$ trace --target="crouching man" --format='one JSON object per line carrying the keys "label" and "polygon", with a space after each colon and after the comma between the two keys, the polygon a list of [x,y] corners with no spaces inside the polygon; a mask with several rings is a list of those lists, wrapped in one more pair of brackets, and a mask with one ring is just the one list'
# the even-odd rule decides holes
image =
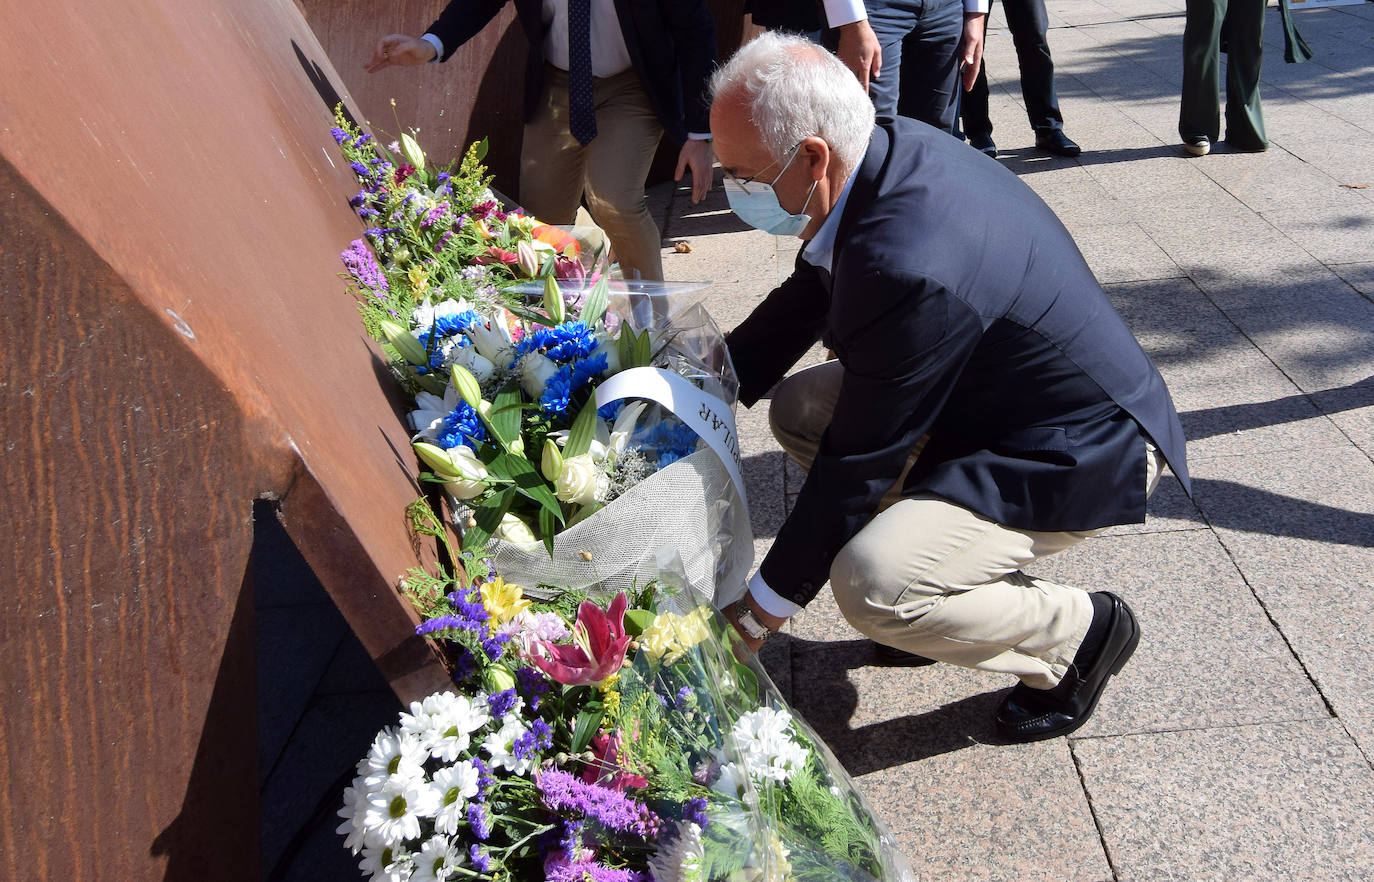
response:
{"label": "crouching man", "polygon": [[[1022,568],[1115,524],[1144,521],[1147,501],[1166,462],[1187,488],[1183,431],[1162,378],[1109,302],[1066,230],[1046,205],[1010,172],[929,126],[903,118],[875,127],[872,105],[843,63],[802,39],[766,33],[744,47],[714,76],[711,124],[731,206],[744,221],[763,230],[806,240],[793,272],[727,338],[747,406],[773,389],[770,420],[779,442],[809,473],[795,505],[741,601],[724,610],[754,647],[815,596],[828,579],[843,615],[861,632],[882,644],[942,662],[1015,675],[1020,681],[996,711],[997,733],[1008,741],[1033,741],[1071,732],[1089,719],[1109,678],[1128,661],[1140,637],[1131,609],[1112,592],[1090,592],[1025,575]],[[822,338],[837,358],[783,378],[809,347]]]}

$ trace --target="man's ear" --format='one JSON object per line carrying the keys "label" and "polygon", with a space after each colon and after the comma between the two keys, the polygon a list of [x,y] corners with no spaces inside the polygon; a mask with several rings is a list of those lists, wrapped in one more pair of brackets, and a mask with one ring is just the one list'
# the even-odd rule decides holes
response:
{"label": "man's ear", "polygon": [[829,163],[833,158],[827,142],[818,136],[811,136],[803,140],[802,149],[810,176],[814,180],[818,181],[824,178],[827,172]]}

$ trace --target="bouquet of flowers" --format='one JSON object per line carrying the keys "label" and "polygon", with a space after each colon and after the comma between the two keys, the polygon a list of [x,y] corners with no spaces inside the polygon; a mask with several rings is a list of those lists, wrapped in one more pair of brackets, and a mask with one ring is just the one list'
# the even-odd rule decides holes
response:
{"label": "bouquet of flowers", "polygon": [[419,630],[442,642],[457,688],[411,704],[397,724],[380,732],[344,795],[340,830],[370,879],[405,882],[453,879],[647,880],[895,880],[912,878],[903,858],[819,738],[789,711],[753,655],[737,648],[735,631],[667,566],[660,577],[635,590],[607,596],[562,591],[541,602],[489,570],[468,584],[438,579],[410,583],[416,601],[428,614]]}
{"label": "bouquet of flowers", "polygon": [[[443,484],[466,550],[490,550],[502,572],[524,580],[582,587],[619,578],[621,588],[638,578],[643,549],[677,537],[693,584],[709,593],[712,583],[741,586],[752,550],[731,418],[736,385],[722,335],[690,294],[701,285],[612,281],[604,269],[604,250],[587,229],[563,230],[496,206],[475,144],[454,172],[426,168],[424,153],[409,135],[394,145],[407,160],[399,163],[369,136],[352,129],[339,111],[334,135],[363,187],[353,201],[359,215],[375,225],[343,255],[366,328],[385,345],[398,379],[415,399],[408,419],[425,480]],[[612,397],[602,387],[608,378],[650,368],[649,386],[680,384],[676,393],[645,396],[643,376]],[[639,546],[618,540],[627,531],[645,540]]]}

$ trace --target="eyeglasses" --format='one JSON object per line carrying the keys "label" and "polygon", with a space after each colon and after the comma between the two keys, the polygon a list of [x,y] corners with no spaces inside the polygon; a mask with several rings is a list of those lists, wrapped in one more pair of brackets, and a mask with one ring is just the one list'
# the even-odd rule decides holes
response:
{"label": "eyeglasses", "polygon": [[771,187],[782,175],[793,160],[802,142],[801,140],[785,154],[751,176],[741,179],[727,171],[723,172],[726,179],[744,193],[748,194],[751,192],[748,185],[756,182],[758,178],[786,158],[787,162],[779,172],[767,186]]}

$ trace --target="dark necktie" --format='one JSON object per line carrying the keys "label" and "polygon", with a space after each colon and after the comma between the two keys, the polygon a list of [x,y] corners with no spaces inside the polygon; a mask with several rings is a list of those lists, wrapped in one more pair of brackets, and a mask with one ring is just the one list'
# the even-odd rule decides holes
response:
{"label": "dark necktie", "polygon": [[594,139],[597,133],[594,111],[590,34],[590,0],[568,0],[569,66],[569,124],[571,133],[583,146]]}

